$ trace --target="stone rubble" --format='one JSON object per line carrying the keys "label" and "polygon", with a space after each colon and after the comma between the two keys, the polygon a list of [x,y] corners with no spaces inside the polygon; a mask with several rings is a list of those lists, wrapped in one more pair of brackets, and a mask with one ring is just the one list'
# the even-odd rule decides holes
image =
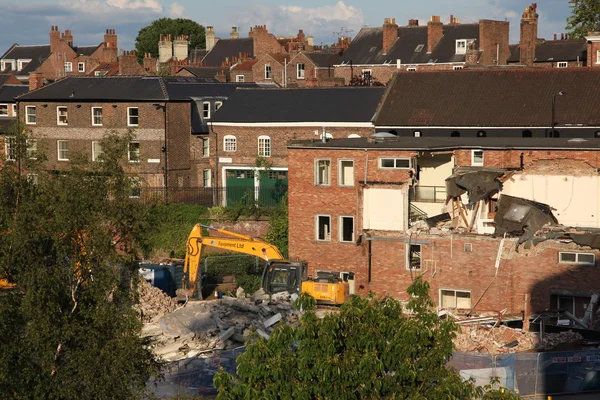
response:
{"label": "stone rubble", "polygon": [[174,311],[177,307],[177,302],[160,289],[151,285],[150,283],[143,279],[140,279],[138,286],[139,303],[135,308],[143,323],[152,323],[158,321],[159,318]]}

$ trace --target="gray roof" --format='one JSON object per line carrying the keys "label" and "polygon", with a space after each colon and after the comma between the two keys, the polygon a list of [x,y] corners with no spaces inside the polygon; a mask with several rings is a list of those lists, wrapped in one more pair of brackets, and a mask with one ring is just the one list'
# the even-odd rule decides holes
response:
{"label": "gray roof", "polygon": [[100,43],[99,45],[91,46],[74,46],[73,49],[78,55],[90,56],[91,55],[100,47]]}
{"label": "gray roof", "polygon": [[16,117],[0,117],[0,134],[2,134],[7,133],[11,125],[16,121]]}
{"label": "gray roof", "polygon": [[21,46],[15,43],[1,58],[4,59],[32,59],[21,71],[14,71],[19,75],[27,75],[31,72],[34,72],[50,54],[50,45]]}
{"label": "gray roof", "polygon": [[[573,61],[579,61],[585,63],[587,56],[587,49],[585,39],[567,39],[569,40],[542,41],[536,45],[535,58],[534,63],[544,62]],[[511,55],[508,60],[509,63],[518,63],[520,60],[520,49],[519,45],[510,45]]]}
{"label": "gray roof", "polygon": [[384,92],[384,88],[376,87],[335,87],[333,88],[305,88],[283,89],[239,89],[234,92],[211,121],[215,122],[253,123],[286,122],[371,122]]}
{"label": "gray roof", "polygon": [[374,140],[370,138],[357,138],[331,139],[326,142],[318,140],[306,141],[293,141],[288,143],[288,148],[343,149],[384,149],[420,151],[439,151],[461,149],[506,150],[512,149],[525,150],[530,149],[534,150],[553,149],[580,150],[600,150],[600,138],[580,139],[556,138],[546,138],[542,141],[538,138],[519,138],[487,137],[483,138],[471,137],[396,137]]}
{"label": "gray roof", "polygon": [[241,54],[248,53],[252,57],[254,53],[253,38],[244,38],[240,39],[219,39],[213,48],[203,59],[203,65],[210,67],[220,67],[227,57],[230,61],[234,57],[239,57],[240,52]]}
{"label": "gray roof", "polygon": [[362,64],[382,64],[386,62],[395,64],[399,58],[403,64],[427,63],[433,61],[438,63],[457,62],[465,62],[465,55],[455,55],[455,39],[475,39],[478,47],[479,29],[479,24],[443,25],[443,36],[431,53],[427,55],[427,26],[404,26],[398,28],[398,38],[390,50],[386,55],[382,54],[383,36],[383,27],[362,28],[343,55],[342,59],[345,63]]}
{"label": "gray roof", "polygon": [[206,83],[201,78],[196,82],[189,82],[191,81],[182,82],[176,78],[163,78],[164,83],[168,96],[169,100],[176,101],[184,101],[193,98],[212,97],[227,98],[233,94],[237,88],[256,88],[259,86],[255,83]]}
{"label": "gray roof", "polygon": [[307,52],[302,54],[306,55],[317,67],[327,67],[340,64],[342,58],[339,54],[335,53],[327,53],[319,52],[311,53]]}
{"label": "gray roof", "polygon": [[184,67],[180,70],[186,70],[193,74],[195,77],[206,78],[210,78],[214,79],[217,74],[218,76],[222,71],[228,80],[229,78],[229,67]]}
{"label": "gray roof", "polygon": [[0,103],[15,103],[15,97],[19,96],[28,92],[29,88],[28,85],[4,85],[0,87]]}

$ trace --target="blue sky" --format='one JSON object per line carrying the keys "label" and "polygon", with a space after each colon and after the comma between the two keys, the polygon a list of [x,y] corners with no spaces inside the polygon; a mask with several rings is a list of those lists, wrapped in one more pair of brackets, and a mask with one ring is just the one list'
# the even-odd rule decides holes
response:
{"label": "blue sky", "polygon": [[[0,0],[0,25],[6,34],[0,36],[0,55],[15,42],[24,45],[49,43],[48,33],[51,25],[58,25],[60,30],[71,29],[74,37],[75,45],[92,45],[100,43],[106,28],[114,28],[119,36],[119,47],[128,50],[134,49],[134,42],[138,31],[153,20],[162,17],[182,17],[192,19],[203,25],[214,25],[218,37],[228,37],[231,26],[239,26],[242,38],[246,36],[250,26],[266,24],[269,31],[277,35],[292,35],[302,28],[307,35],[314,35],[316,44],[329,44],[336,41],[338,32],[344,28],[350,36],[355,36],[362,26],[380,26],[386,17],[394,17],[400,25],[406,25],[409,19],[419,19],[421,24],[426,23],[431,15],[440,15],[443,22],[447,22],[451,14],[465,23],[486,19],[507,20],[511,22],[511,43],[518,43],[520,17],[524,9],[532,1],[514,0],[430,0],[413,1],[391,0],[255,0],[251,1],[237,0],[22,0]],[[538,11],[540,15],[539,36],[550,40],[554,33],[565,32],[566,19],[570,11],[567,0],[538,0]]]}

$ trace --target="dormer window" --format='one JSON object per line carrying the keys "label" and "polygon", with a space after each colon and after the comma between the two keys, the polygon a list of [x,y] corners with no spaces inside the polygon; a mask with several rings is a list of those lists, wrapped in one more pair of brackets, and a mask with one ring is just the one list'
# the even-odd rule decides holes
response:
{"label": "dormer window", "polygon": [[13,60],[4,60],[0,62],[0,70],[1,72],[5,72],[14,71],[15,69],[15,61]]}
{"label": "dormer window", "polygon": [[415,49],[415,52],[421,52],[423,50],[424,46],[423,44],[419,44]]}
{"label": "dormer window", "polygon": [[467,41],[464,39],[460,39],[462,40],[456,40],[456,54],[466,54],[466,49]]}
{"label": "dormer window", "polygon": [[21,59],[17,60],[17,69],[18,71],[22,71],[27,65],[31,60],[32,59]]}

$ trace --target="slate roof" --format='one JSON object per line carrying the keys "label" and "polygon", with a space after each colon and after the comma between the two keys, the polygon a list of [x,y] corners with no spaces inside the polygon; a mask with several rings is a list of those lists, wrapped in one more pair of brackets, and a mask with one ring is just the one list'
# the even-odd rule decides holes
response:
{"label": "slate roof", "polygon": [[334,88],[324,88],[264,89],[237,89],[222,106],[212,119],[213,122],[253,123],[286,122],[371,122],[385,89],[378,87],[338,87]]}
{"label": "slate roof", "polygon": [[251,59],[253,60],[246,60],[233,66],[231,70],[238,71],[251,71],[255,63],[256,65],[257,60],[255,59]]}
{"label": "slate roof", "polygon": [[552,97],[560,91],[567,91],[566,95],[556,99],[556,120],[564,124],[580,124],[592,126],[600,126],[600,114],[597,110],[597,106],[600,102],[600,72],[594,69],[578,68],[566,70],[560,69],[523,69],[500,70],[470,70],[413,74],[397,74],[389,85],[379,113],[375,120],[377,126],[388,126],[491,127],[526,127],[547,126],[551,125]]}
{"label": "slate roof", "polygon": [[182,70],[184,69],[192,73],[195,77],[206,78],[214,79],[216,75],[221,74],[219,73],[224,72],[225,76],[229,78],[229,67],[183,67]]}
{"label": "slate roof", "polygon": [[169,100],[176,101],[184,101],[192,98],[211,97],[216,97],[227,98],[233,94],[238,87],[245,88],[257,88],[258,86],[254,83],[207,83],[202,80],[191,82],[188,79],[186,82],[182,82],[176,78],[165,78],[164,83],[168,96]]}
{"label": "slate roof", "polygon": [[[585,39],[567,39],[569,40],[544,41],[536,45],[535,59],[534,62],[547,62],[570,61],[575,61],[579,60],[585,64],[587,57],[587,49]],[[510,47],[511,55],[508,60],[508,63],[518,63],[520,58],[520,49],[519,45],[511,45]]]}
{"label": "slate roof", "polygon": [[0,87],[0,103],[15,103],[15,97],[22,95],[28,92],[29,88],[28,85],[4,85]]}
{"label": "slate roof", "polygon": [[203,49],[190,49],[188,54],[188,58],[187,59],[192,63],[200,62],[203,58],[208,52],[207,50]]}
{"label": "slate roof", "polygon": [[213,48],[203,59],[203,65],[210,67],[220,67],[227,57],[231,60],[233,56],[238,58],[240,53],[247,53],[252,56],[254,52],[253,43],[253,38],[243,38],[241,39],[219,39]]}
{"label": "slate roof", "polygon": [[530,149],[534,150],[553,149],[581,150],[585,149],[600,150],[600,139],[594,138],[586,139],[548,138],[541,140],[537,138],[513,138],[491,137],[482,138],[472,137],[403,137],[387,138],[375,141],[363,137],[357,138],[331,139],[326,142],[315,140],[292,141],[288,143],[288,148],[294,149],[305,148],[348,149],[382,149],[425,151],[443,151],[459,149],[478,149],[489,150],[496,149],[507,150],[514,149],[525,150]]}
{"label": "slate roof", "polygon": [[90,56],[91,55],[102,45],[100,43],[99,45],[91,46],[74,46],[73,49],[78,55]]}
{"label": "slate roof", "polygon": [[312,53],[306,52],[302,53],[309,58],[317,67],[327,67],[340,64],[342,59],[340,55],[336,53]]}
{"label": "slate roof", "polygon": [[0,59],[32,59],[21,71],[15,71],[16,74],[21,75],[27,75],[31,72],[34,72],[50,54],[50,45],[21,46],[15,43],[12,48],[7,51]]}
{"label": "slate roof", "polygon": [[16,121],[16,117],[0,117],[0,134],[6,133],[12,124]]}
{"label": "slate roof", "polygon": [[399,58],[403,64],[416,64],[427,63],[432,60],[438,63],[459,62],[465,62],[465,55],[455,55],[455,39],[475,39],[475,44],[478,49],[479,29],[479,24],[458,24],[454,25],[443,25],[443,37],[433,50],[431,54],[427,54],[427,26],[398,27],[398,38],[386,56],[382,54],[383,36],[383,27],[362,28],[342,56],[342,62],[351,63],[358,65],[391,63],[395,64]]}

